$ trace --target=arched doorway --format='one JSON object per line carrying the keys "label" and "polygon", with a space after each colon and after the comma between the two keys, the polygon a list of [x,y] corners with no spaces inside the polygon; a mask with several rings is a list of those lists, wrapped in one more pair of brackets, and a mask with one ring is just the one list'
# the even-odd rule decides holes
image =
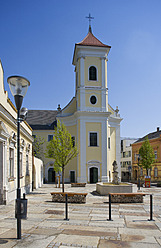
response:
{"label": "arched doorway", "polygon": [[55,172],[53,168],[49,168],[48,173],[48,183],[55,183]]}
{"label": "arched doorway", "polygon": [[91,167],[90,170],[90,183],[97,183],[98,181],[98,168],[94,167]]}

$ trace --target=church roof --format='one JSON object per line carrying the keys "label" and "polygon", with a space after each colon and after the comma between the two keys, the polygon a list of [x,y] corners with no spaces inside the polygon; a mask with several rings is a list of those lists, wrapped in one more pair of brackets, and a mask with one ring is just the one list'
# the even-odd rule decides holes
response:
{"label": "church roof", "polygon": [[31,126],[33,130],[53,130],[56,125],[56,117],[58,113],[58,111],[56,110],[29,110],[28,113],[26,121],[27,121],[30,126]]}
{"label": "church roof", "polygon": [[76,45],[91,46],[106,47],[110,48],[112,47],[104,44],[95,37],[92,33],[91,29],[89,29],[89,31],[87,35],[81,42],[77,43],[76,44]]}
{"label": "church roof", "polygon": [[107,49],[108,53],[109,51],[111,47],[112,46],[107,45],[103,43],[94,36],[92,32],[91,27],[89,27],[89,29],[88,33],[84,39],[80,42],[75,44],[73,59],[72,63],[75,65],[76,61],[76,52],[77,48],[80,48],[82,46],[86,46],[98,48],[102,48]]}

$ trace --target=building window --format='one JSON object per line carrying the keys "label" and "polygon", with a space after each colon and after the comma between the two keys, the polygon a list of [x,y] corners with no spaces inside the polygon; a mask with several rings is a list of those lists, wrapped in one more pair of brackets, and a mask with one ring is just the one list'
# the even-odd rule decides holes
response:
{"label": "building window", "polygon": [[10,148],[9,149],[9,177],[14,177],[14,149]]}
{"label": "building window", "polygon": [[90,146],[98,146],[97,132],[96,134],[96,132],[92,132],[91,134],[90,132]]}
{"label": "building window", "polygon": [[121,140],[121,152],[123,152],[123,140]]}
{"label": "building window", "polygon": [[123,152],[123,158],[125,158],[125,152]]}
{"label": "building window", "polygon": [[131,151],[129,151],[129,157],[131,157]]}
{"label": "building window", "polygon": [[26,158],[26,175],[29,176],[29,155],[27,153]]}
{"label": "building window", "polygon": [[158,177],[158,168],[156,166],[154,169],[154,177]]}
{"label": "building window", "polygon": [[97,100],[96,96],[92,95],[90,98],[90,103],[92,104],[96,104]]}
{"label": "building window", "polygon": [[72,142],[74,148],[75,146],[75,136],[72,136]]}
{"label": "building window", "polygon": [[48,142],[52,140],[53,140],[53,135],[48,135]]}
{"label": "building window", "polygon": [[110,137],[108,137],[108,147],[110,150]]}
{"label": "building window", "polygon": [[22,152],[20,152],[20,158],[19,162],[20,168],[20,177],[22,177]]}
{"label": "building window", "polygon": [[89,80],[96,81],[97,81],[97,71],[96,67],[92,66],[89,68]]}
{"label": "building window", "polygon": [[157,150],[154,151],[155,159],[157,159]]}

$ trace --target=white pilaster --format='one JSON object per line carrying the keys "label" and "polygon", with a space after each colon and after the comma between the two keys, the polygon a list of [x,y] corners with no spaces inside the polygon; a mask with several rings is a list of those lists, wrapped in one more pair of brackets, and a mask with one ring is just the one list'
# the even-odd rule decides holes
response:
{"label": "white pilaster", "polygon": [[80,86],[83,87],[84,87],[84,58],[86,58],[82,56],[80,59]]}
{"label": "white pilaster", "polygon": [[76,180],[79,182],[87,182],[86,167],[86,125],[85,120],[81,120],[80,118],[80,169],[81,167],[80,172],[80,177]]}
{"label": "white pilaster", "polygon": [[85,111],[85,88],[80,88],[80,111]]}
{"label": "white pilaster", "polygon": [[108,93],[107,89],[103,88],[105,89],[102,89],[102,111],[108,111]]}
{"label": "white pilaster", "polygon": [[101,181],[106,182],[108,182],[107,169],[107,121],[103,121],[102,124],[102,177]]}
{"label": "white pilaster", "polygon": [[104,57],[101,58],[102,64],[102,88],[106,88],[105,79],[105,62],[106,58]]}

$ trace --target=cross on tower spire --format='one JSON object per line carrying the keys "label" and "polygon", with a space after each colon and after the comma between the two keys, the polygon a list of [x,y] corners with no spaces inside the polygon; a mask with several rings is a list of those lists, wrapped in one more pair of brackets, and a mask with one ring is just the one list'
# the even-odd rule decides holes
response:
{"label": "cross on tower spire", "polygon": [[92,32],[91,25],[91,20],[95,18],[94,17],[93,18],[89,12],[89,16],[85,17],[89,19],[89,32],[93,33]]}

